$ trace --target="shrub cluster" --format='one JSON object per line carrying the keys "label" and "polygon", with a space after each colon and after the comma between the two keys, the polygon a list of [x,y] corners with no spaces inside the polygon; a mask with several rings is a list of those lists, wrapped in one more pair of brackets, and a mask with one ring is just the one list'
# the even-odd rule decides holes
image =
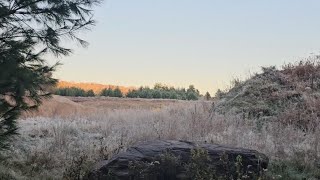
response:
{"label": "shrub cluster", "polygon": [[179,88],[169,87],[165,85],[159,84],[155,84],[154,88],[144,87],[139,87],[141,88],[135,90],[131,90],[127,93],[127,97],[130,98],[138,98],[167,99],[192,100],[197,100],[200,96],[199,90],[198,90],[192,85],[190,85],[188,89],[183,88]]}
{"label": "shrub cluster", "polygon": [[218,101],[215,108],[216,111],[223,114],[231,112],[242,114],[245,119],[257,119],[262,122],[268,120],[279,121],[285,125],[294,125],[299,128],[304,130],[308,129],[313,130],[319,125],[320,103],[320,57],[316,57],[310,57],[309,59],[292,64],[286,64],[280,69],[273,66],[262,68],[262,72],[254,75],[245,81],[241,81],[237,79],[232,82],[232,87],[226,91],[219,90],[216,94]]}
{"label": "shrub cluster", "polygon": [[86,91],[80,88],[74,87],[70,87],[66,88],[58,88],[54,90],[54,94],[62,96],[74,96],[87,97],[91,97],[95,96],[95,93],[91,90]]}
{"label": "shrub cluster", "polygon": [[103,89],[100,93],[100,96],[115,97],[122,97],[124,96],[120,89],[118,88],[120,87],[118,87],[114,89],[110,88],[106,89],[108,88]]}

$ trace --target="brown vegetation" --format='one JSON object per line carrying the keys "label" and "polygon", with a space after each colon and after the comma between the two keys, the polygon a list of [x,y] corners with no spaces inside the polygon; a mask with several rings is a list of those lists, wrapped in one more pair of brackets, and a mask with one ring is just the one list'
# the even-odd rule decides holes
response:
{"label": "brown vegetation", "polygon": [[129,90],[132,90],[136,88],[132,87],[118,86],[112,85],[108,85],[96,83],[89,83],[73,82],[63,81],[59,81],[57,85],[58,88],[60,88],[75,87],[80,88],[87,91],[89,90],[93,90],[96,94],[99,94],[103,89],[107,88],[115,89],[116,87],[120,87],[119,88],[123,94],[125,94],[129,92]]}
{"label": "brown vegetation", "polygon": [[311,58],[305,61],[301,61],[295,64],[288,64],[279,70],[274,67],[262,68],[263,72],[261,74],[257,74],[247,80],[242,82],[238,81],[234,85],[229,91],[220,97],[216,110],[221,113],[224,113],[232,111],[238,114],[242,114],[246,119],[256,119],[281,122],[284,124],[294,124],[297,128],[304,129],[316,129],[319,122],[318,118],[320,115],[320,62],[317,56],[316,58]]}
{"label": "brown vegetation", "polygon": [[42,104],[37,110],[24,112],[22,118],[39,117],[70,117],[82,115],[88,115],[100,111],[108,112],[116,110],[153,110],[157,111],[165,107],[170,106],[176,104],[189,104],[192,102],[177,100],[153,99],[127,98],[98,97],[66,97],[54,95],[49,99],[44,99]]}
{"label": "brown vegetation", "polygon": [[[254,149],[266,154],[273,160],[294,161],[303,167],[313,167],[317,161],[316,157],[319,153],[319,148],[317,132],[300,130],[289,124],[285,126],[277,122],[266,122],[260,127],[260,120],[243,121],[242,117],[232,114],[220,115],[211,112],[212,103],[205,101],[171,101],[163,100],[158,101],[141,99],[129,102],[120,98],[98,100],[82,98],[72,100],[60,97],[54,97],[55,101],[64,102],[62,106],[51,106],[57,108],[66,109],[70,106],[81,107],[85,110],[95,102],[99,104],[93,112],[83,113],[78,111],[67,117],[52,116],[27,118],[19,120],[19,136],[14,143],[11,149],[5,156],[8,160],[0,164],[0,175],[2,170],[12,177],[23,179],[58,179],[71,174],[85,174],[96,162],[110,157],[114,154],[140,141],[163,139],[201,141]],[[111,106],[104,101],[118,102],[118,107]],[[121,103],[125,104],[131,102],[131,108],[121,108]],[[47,106],[42,107],[42,111],[52,111]],[[155,104],[154,108],[150,108],[151,103]],[[308,174],[308,178],[316,175]],[[162,108],[156,108],[161,104]]]}

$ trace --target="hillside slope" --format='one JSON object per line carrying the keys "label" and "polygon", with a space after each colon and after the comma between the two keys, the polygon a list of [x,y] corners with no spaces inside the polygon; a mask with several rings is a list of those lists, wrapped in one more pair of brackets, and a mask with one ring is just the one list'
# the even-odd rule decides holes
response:
{"label": "hillside slope", "polygon": [[231,113],[242,114],[244,118],[253,119],[269,119],[297,125],[298,127],[306,128],[312,124],[318,123],[317,119],[320,115],[320,61],[317,59],[308,60],[299,62],[295,64],[289,64],[282,67],[282,69],[278,69],[274,67],[262,68],[262,73],[256,75],[245,81],[236,83],[231,89],[223,94],[218,101],[215,110],[220,113]]}
{"label": "hillside slope", "polygon": [[37,110],[33,111],[27,111],[23,113],[21,118],[27,118],[40,116],[43,117],[68,117],[76,115],[86,114],[95,110],[93,107],[84,106],[69,99],[65,97],[54,95],[52,96],[54,97],[47,99],[43,99],[42,103]]}
{"label": "hillside slope", "polygon": [[112,85],[108,85],[96,83],[87,83],[73,82],[63,81],[59,81],[57,86],[58,88],[75,87],[83,89],[87,91],[89,90],[93,90],[96,93],[100,93],[103,89],[107,88],[116,89],[114,88],[119,87],[122,93],[126,94],[129,90],[136,89],[133,87],[118,86]]}

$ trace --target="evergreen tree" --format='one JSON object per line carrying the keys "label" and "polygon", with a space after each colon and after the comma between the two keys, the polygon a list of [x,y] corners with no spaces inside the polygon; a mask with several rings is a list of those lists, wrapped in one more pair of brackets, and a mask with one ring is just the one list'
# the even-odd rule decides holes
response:
{"label": "evergreen tree", "polygon": [[108,93],[106,88],[105,88],[101,90],[100,95],[101,96],[107,96]]}
{"label": "evergreen tree", "polygon": [[154,85],[154,89],[157,90],[163,90],[163,85],[161,83],[157,83]]}
{"label": "evergreen tree", "polygon": [[216,98],[220,99],[224,97],[225,95],[225,94],[222,90],[218,89],[215,95]]}
{"label": "evergreen tree", "polygon": [[190,85],[188,89],[187,90],[187,99],[190,100],[198,100],[198,98],[200,94],[198,90],[196,89],[195,89],[194,85]]}
{"label": "evergreen tree", "polygon": [[100,93],[98,94],[101,96],[105,96],[106,92],[107,89],[102,89]]}
{"label": "evergreen tree", "polygon": [[85,41],[77,37],[76,33],[93,25],[91,6],[100,2],[100,0],[0,0],[0,150],[8,147],[12,135],[17,134],[16,120],[22,111],[37,108],[41,102],[41,99],[50,95],[46,89],[58,81],[50,76],[58,64],[51,66],[47,64],[45,59],[43,59],[44,55],[49,53],[58,56],[69,55],[72,50],[61,46],[61,38],[67,38],[78,41],[82,45],[88,45]]}
{"label": "evergreen tree", "polygon": [[190,85],[188,89],[187,88],[187,93],[191,93],[194,92],[195,94],[196,90],[194,86],[195,85]]}
{"label": "evergreen tree", "polygon": [[[83,97],[87,97],[89,93],[84,90],[80,88],[74,87],[68,87],[66,88],[59,88],[55,90],[54,94],[62,96],[71,96],[76,97],[78,96]],[[91,95],[94,96],[94,95],[95,94]],[[93,94],[93,91],[92,92]]]}
{"label": "evergreen tree", "polygon": [[152,98],[158,99],[162,97],[161,90],[157,89],[154,89],[152,92]]}
{"label": "evergreen tree", "polygon": [[101,91],[100,96],[113,97],[114,97],[114,91],[109,87],[107,90],[106,88]]}
{"label": "evergreen tree", "polygon": [[92,90],[88,90],[86,94],[87,97],[94,97],[95,95],[94,91]]}
{"label": "evergreen tree", "polygon": [[123,95],[119,87],[118,87],[114,89],[113,93],[113,97],[123,97]]}
{"label": "evergreen tree", "polygon": [[176,92],[171,90],[170,92],[169,90],[169,99],[178,99],[178,96]]}
{"label": "evergreen tree", "polygon": [[187,95],[187,100],[198,100],[198,97],[196,93],[194,92],[188,92]]}
{"label": "evergreen tree", "polygon": [[138,91],[136,90],[129,90],[127,94],[126,93],[126,97],[131,98],[137,98],[138,96]]}
{"label": "evergreen tree", "polygon": [[113,89],[109,87],[106,92],[106,96],[110,97],[114,97],[114,93]]}
{"label": "evergreen tree", "polygon": [[163,91],[162,94],[161,98],[164,99],[169,99],[170,97],[170,92],[166,91]]}
{"label": "evergreen tree", "polygon": [[209,92],[206,92],[205,97],[206,100],[210,100],[211,98],[211,96]]}
{"label": "evergreen tree", "polygon": [[82,97],[86,97],[87,95],[86,91],[80,88],[74,87],[70,87],[72,88],[67,88],[67,96]]}

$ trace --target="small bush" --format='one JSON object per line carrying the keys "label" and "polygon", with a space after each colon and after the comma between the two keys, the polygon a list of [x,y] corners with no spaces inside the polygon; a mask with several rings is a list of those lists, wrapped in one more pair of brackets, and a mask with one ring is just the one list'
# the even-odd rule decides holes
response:
{"label": "small bush", "polygon": [[217,177],[214,167],[210,166],[211,159],[210,158],[207,151],[203,149],[199,148],[200,149],[194,149],[193,151],[192,149],[190,162],[185,165],[185,167],[188,177],[192,179],[206,180],[210,180],[218,178]]}
{"label": "small bush", "polygon": [[64,172],[63,173],[63,179],[68,180],[79,180],[83,178],[88,172],[89,168],[86,162],[88,158],[89,157],[85,154],[80,154],[79,156],[74,158],[69,166],[65,168]]}
{"label": "small bush", "polygon": [[267,176],[269,179],[284,180],[299,180],[308,179],[313,180],[320,179],[320,168],[316,166],[312,166],[306,165],[302,163],[299,163],[293,160],[290,161],[274,161],[270,163],[268,170]]}
{"label": "small bush", "polygon": [[95,95],[95,94],[93,90],[88,90],[87,93],[87,97],[94,97]]}

